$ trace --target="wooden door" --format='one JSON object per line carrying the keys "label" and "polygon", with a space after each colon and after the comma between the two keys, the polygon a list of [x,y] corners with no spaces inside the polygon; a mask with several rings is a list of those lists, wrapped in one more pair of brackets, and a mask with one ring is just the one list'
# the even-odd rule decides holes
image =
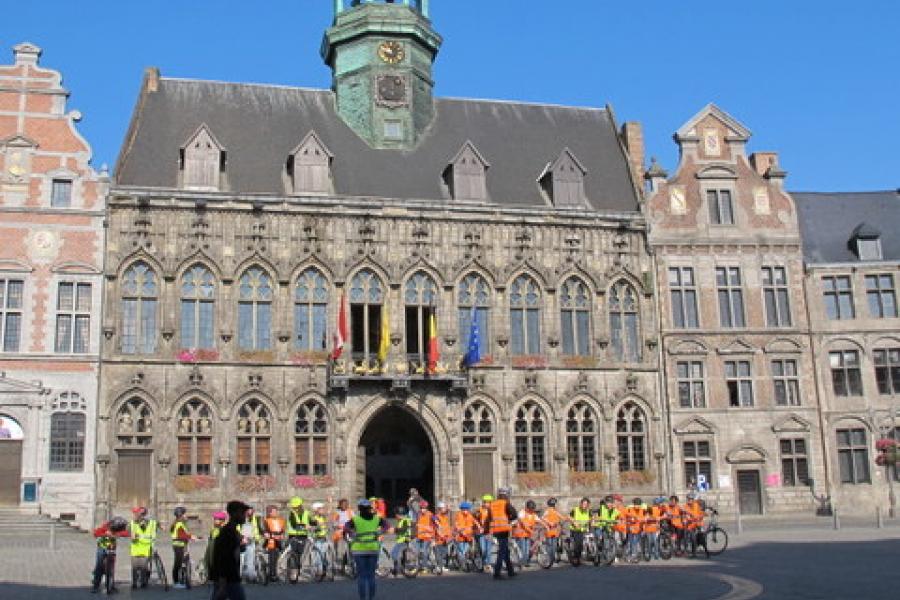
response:
{"label": "wooden door", "polygon": [[759,470],[743,470],[737,472],[737,478],[739,497],[739,509],[741,514],[754,515],[762,514],[760,474]]}
{"label": "wooden door", "polygon": [[0,506],[17,506],[20,500],[21,476],[22,440],[1,440],[0,445]]}
{"label": "wooden door", "polygon": [[493,450],[464,451],[464,494],[466,499],[476,499],[485,494],[491,494],[495,493],[493,466]]}
{"label": "wooden door", "polygon": [[357,498],[363,498],[367,497],[366,480],[366,461],[367,459],[365,446],[361,445],[357,447],[356,456],[355,481],[355,490]]}
{"label": "wooden door", "polygon": [[150,504],[152,479],[151,474],[151,453],[146,451],[118,451],[118,466],[116,474],[117,486],[116,498],[118,506],[146,506]]}

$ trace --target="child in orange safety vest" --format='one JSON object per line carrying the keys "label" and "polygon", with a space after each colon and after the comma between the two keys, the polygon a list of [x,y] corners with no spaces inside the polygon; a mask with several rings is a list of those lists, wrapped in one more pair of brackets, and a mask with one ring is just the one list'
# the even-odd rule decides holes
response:
{"label": "child in orange safety vest", "polygon": [[547,507],[544,511],[541,519],[546,528],[546,532],[545,536],[547,541],[551,565],[557,560],[557,547],[562,528],[562,524],[565,518],[556,508],[557,504],[557,499],[552,497],[547,502]]}
{"label": "child in orange safety vest", "polygon": [[454,516],[454,522],[453,533],[460,555],[465,556],[468,552],[471,544],[474,540],[476,535],[482,528],[471,511],[472,505],[468,502],[462,502],[459,507],[459,511]]}
{"label": "child in orange safety vest", "polygon": [[512,536],[519,548],[521,560],[525,566],[529,566],[530,558],[531,540],[534,534],[534,530],[539,518],[536,512],[536,503],[532,500],[527,500],[525,509],[520,512],[517,520],[513,526]]}
{"label": "child in orange safety vest", "polygon": [[442,567],[446,566],[448,551],[448,545],[452,538],[453,534],[453,525],[452,516],[445,502],[441,501],[436,504],[437,512],[434,517],[435,531],[435,552],[438,563]]}
{"label": "child in orange safety vest", "polygon": [[428,509],[429,505],[427,501],[423,500],[420,503],[420,510],[416,524],[416,549],[422,555],[427,556],[429,548],[434,542],[436,534],[435,519],[434,514]]}

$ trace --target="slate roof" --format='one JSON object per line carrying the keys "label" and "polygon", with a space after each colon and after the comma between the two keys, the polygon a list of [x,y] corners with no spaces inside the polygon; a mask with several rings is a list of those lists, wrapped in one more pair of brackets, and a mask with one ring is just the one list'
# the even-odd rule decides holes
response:
{"label": "slate roof", "polygon": [[580,108],[477,100],[435,99],[436,116],[423,141],[412,151],[370,149],[336,114],[334,94],[330,91],[274,86],[160,78],[157,92],[143,92],[132,120],[130,141],[126,139],[115,173],[118,185],[163,188],[176,188],[179,150],[203,123],[227,150],[227,177],[231,193],[286,194],[282,177],[288,154],[313,129],[335,156],[332,167],[337,195],[426,200],[447,200],[441,177],[444,169],[468,139],[491,164],[487,174],[488,201],[504,205],[547,206],[536,181],[548,163],[553,163],[567,146],[586,168],[585,192],[592,209],[611,211],[637,211],[639,206],[626,157],[618,138],[612,113],[606,109]]}
{"label": "slate roof", "polygon": [[851,248],[850,239],[860,231],[889,232],[881,235],[881,246],[884,260],[900,260],[900,193],[896,190],[885,191],[834,193],[806,192],[791,192],[798,211],[804,255],[806,263],[825,263],[858,262],[858,258]]}

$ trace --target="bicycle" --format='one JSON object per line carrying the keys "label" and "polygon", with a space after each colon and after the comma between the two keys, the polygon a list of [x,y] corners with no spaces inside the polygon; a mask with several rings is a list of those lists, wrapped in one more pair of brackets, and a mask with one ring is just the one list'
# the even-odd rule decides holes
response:
{"label": "bicycle", "polygon": [[607,520],[601,520],[598,527],[595,528],[594,533],[595,540],[597,547],[597,552],[595,558],[595,565],[603,565],[608,566],[613,564],[617,555],[617,545],[615,532],[613,528],[615,521]]}
{"label": "bicycle", "polygon": [[548,569],[552,567],[553,559],[551,555],[550,544],[546,535],[546,530],[542,527],[536,525],[532,538],[530,550],[530,559],[536,562],[542,569]]}
{"label": "bicycle", "polygon": [[[509,537],[508,540],[508,544],[510,559],[514,572],[517,573],[523,569],[523,562],[520,550],[513,537]],[[495,538],[491,548],[488,566],[496,565],[499,548],[496,538]]]}
{"label": "bicycle", "polygon": [[335,568],[343,576],[352,579],[356,577],[355,565],[350,548],[349,543],[345,536],[341,535],[335,542],[334,546],[335,558]]}
{"label": "bicycle", "polygon": [[177,570],[177,580],[184,584],[186,589],[191,589],[192,585],[192,578],[193,572],[192,563],[190,555],[190,541],[184,547],[184,552],[182,561]]}
{"label": "bicycle", "polygon": [[430,571],[435,575],[442,575],[443,571],[443,567],[439,563],[435,550],[435,544],[432,542],[428,542],[423,545],[419,545],[416,552],[416,567],[419,573]]}
{"label": "bicycle", "polygon": [[399,573],[395,571],[395,566],[392,554],[385,545],[381,546],[378,557],[378,565],[376,568],[376,574],[380,577],[385,578],[393,575],[402,574],[407,578],[415,578],[418,574],[416,551],[411,547],[407,541],[400,544],[395,544],[392,550],[398,546],[403,545],[398,561]]}
{"label": "bicycle", "polygon": [[147,565],[146,582],[161,586],[165,591],[169,591],[169,583],[167,577],[165,568],[162,560],[155,548],[154,548]]}
{"label": "bicycle", "polygon": [[[308,543],[308,550],[307,554],[310,565],[310,572],[311,578],[315,581],[334,580],[334,566],[335,562],[333,545],[325,539],[316,539]],[[320,543],[324,540],[324,544]]]}
{"label": "bicycle", "polygon": [[718,526],[718,511],[712,508],[710,519],[708,525],[697,530],[696,537],[696,546],[703,546],[706,553],[707,557],[719,555],[727,549],[728,543],[728,536],[725,530]]}
{"label": "bicycle", "polygon": [[115,583],[115,571],[116,553],[117,551],[115,547],[114,547],[104,549],[104,555],[102,561],[102,567],[101,576],[104,589],[108,595],[116,592]]}

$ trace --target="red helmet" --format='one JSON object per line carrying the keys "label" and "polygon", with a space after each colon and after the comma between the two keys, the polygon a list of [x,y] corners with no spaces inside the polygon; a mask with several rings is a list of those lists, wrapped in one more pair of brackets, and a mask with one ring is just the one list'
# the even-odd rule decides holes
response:
{"label": "red helmet", "polygon": [[420,508],[425,509],[426,509],[429,507],[429,503],[425,500],[421,500],[419,504]]}
{"label": "red helmet", "polygon": [[148,514],[148,511],[146,507],[136,507],[132,509],[133,516],[134,515],[139,518],[144,517]]}

